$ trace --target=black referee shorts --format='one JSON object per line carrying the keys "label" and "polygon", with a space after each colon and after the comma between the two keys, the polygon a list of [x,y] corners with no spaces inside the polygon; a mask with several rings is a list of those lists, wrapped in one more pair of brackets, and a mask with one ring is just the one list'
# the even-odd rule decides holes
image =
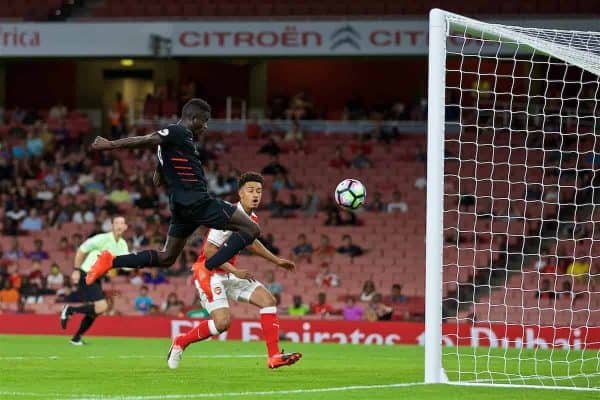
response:
{"label": "black referee shorts", "polygon": [[179,238],[187,238],[200,226],[221,230],[225,229],[232,216],[236,209],[236,206],[223,200],[210,197],[209,198],[198,201],[189,205],[183,205],[175,202],[171,203],[171,211],[172,215],[168,233],[169,236]]}
{"label": "black referee shorts", "polygon": [[78,286],[81,293],[84,301],[89,302],[94,302],[105,299],[106,297],[102,289],[101,282],[100,280],[96,280],[93,284],[89,285],[85,282],[86,272],[80,270],[81,275]]}

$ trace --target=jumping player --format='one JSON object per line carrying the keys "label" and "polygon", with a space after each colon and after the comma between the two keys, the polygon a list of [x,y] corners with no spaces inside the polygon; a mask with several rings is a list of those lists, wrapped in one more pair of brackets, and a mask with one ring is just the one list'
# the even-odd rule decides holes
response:
{"label": "jumping player", "polygon": [[113,218],[111,232],[94,235],[81,244],[76,253],[74,264],[75,269],[72,275],[73,283],[78,285],[86,304],[77,307],[66,305],[63,309],[60,316],[60,321],[62,329],[66,329],[69,318],[75,313],[80,313],[85,315],[81,322],[78,330],[72,338],[70,342],[74,345],[83,345],[82,336],[92,325],[97,317],[106,311],[108,307],[105,295],[102,289],[100,281],[95,282],[91,284],[87,284],[85,279],[88,272],[92,265],[103,250],[113,255],[122,255],[128,253],[128,245],[122,236],[128,227],[123,216],[118,216]]}
{"label": "jumping player", "polygon": [[203,99],[191,99],[183,106],[180,121],[163,129],[146,135],[110,141],[102,137],[96,137],[90,148],[97,151],[148,146],[157,146],[157,155],[159,163],[154,179],[156,184],[166,183],[171,214],[171,221],[166,242],[162,251],[147,250],[115,257],[109,252],[102,252],[86,277],[86,281],[89,285],[112,268],[138,268],[151,267],[168,268],[175,262],[184,247],[188,237],[201,225],[211,228],[233,231],[224,245],[201,265],[198,266],[198,279],[209,281],[213,270],[229,260],[242,249],[254,242],[260,232],[258,225],[244,212],[228,202],[211,197],[208,193],[207,184],[194,135],[199,137],[207,133],[207,124],[210,118],[211,108]]}
{"label": "jumping player", "polygon": [[[267,347],[269,368],[275,368],[296,363],[301,357],[301,353],[283,353],[279,348],[279,326],[276,310],[276,301],[272,294],[260,283],[254,280],[250,271],[236,268],[236,257],[225,263],[212,274],[210,281],[206,282],[197,279],[198,271],[202,267],[204,260],[217,252],[227,241],[232,232],[224,230],[215,230],[211,229],[206,236],[201,253],[193,267],[195,284],[199,292],[202,305],[210,314],[210,319],[204,321],[185,334],[177,336],[173,341],[167,357],[169,367],[173,369],[178,367],[184,350],[192,343],[204,340],[227,330],[230,324],[230,313],[228,299],[250,303],[260,308],[260,317],[263,335]],[[262,194],[263,179],[260,174],[249,172],[241,176],[238,183],[240,201],[237,205],[237,209],[245,213],[257,222],[258,218],[253,212],[259,205]],[[293,262],[275,256],[256,239],[247,249],[273,263],[287,270],[293,270],[295,266]]]}

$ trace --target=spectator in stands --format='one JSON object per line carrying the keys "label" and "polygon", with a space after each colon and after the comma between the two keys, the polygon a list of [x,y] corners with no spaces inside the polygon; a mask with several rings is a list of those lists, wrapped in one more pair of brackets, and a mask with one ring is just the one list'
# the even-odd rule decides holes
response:
{"label": "spectator in stands", "polygon": [[390,300],[391,304],[402,304],[406,302],[407,300],[406,295],[405,297],[402,293],[402,286],[399,284],[393,284],[392,286]]}
{"label": "spectator in stands", "polygon": [[89,223],[94,223],[95,221],[97,209],[94,203],[94,200],[88,200],[82,207],[78,209],[73,213],[72,222],[80,224]]}
{"label": "spectator in stands", "polygon": [[66,107],[60,100],[56,105],[52,106],[49,111],[48,116],[50,118],[58,120],[64,120],[66,117],[68,112]]}
{"label": "spectator in stands", "polygon": [[353,159],[351,163],[352,167],[356,168],[357,169],[362,169],[369,168],[373,167],[373,163],[370,158],[366,155],[363,149],[361,148],[358,153]]}
{"label": "spectator in stands", "polygon": [[332,199],[328,198],[327,202],[324,208],[327,216],[325,223],[326,226],[340,226],[344,224],[341,214],[340,208],[334,203]]}
{"label": "spectator in stands", "polygon": [[312,109],[312,102],[309,95],[307,91],[301,91],[290,99],[289,107],[286,111],[286,115],[288,119],[297,120],[301,119],[310,118]]}
{"label": "spectator in stands", "polygon": [[317,297],[317,302],[312,305],[311,308],[310,313],[314,315],[319,315],[323,317],[329,316],[335,313],[335,309],[331,305],[327,303],[326,298],[326,293],[320,292]]}
{"label": "spectator in stands", "polygon": [[288,307],[287,311],[289,316],[304,316],[308,314],[309,312],[309,308],[304,304],[303,303],[302,297],[299,295],[294,295],[293,298],[293,303],[292,305]]}
{"label": "spectator in stands", "polygon": [[219,172],[216,179],[212,181],[209,187],[209,191],[216,196],[221,197],[228,195],[232,192],[232,187],[228,183],[225,176]]}
{"label": "spectator in stands", "polygon": [[278,202],[278,198],[279,194],[286,186],[286,181],[285,176],[281,173],[277,173],[271,185],[271,202],[269,205],[270,208],[274,209],[277,213],[279,217],[284,216],[283,213],[285,207],[282,202]]}
{"label": "spectator in stands", "polygon": [[314,184],[310,184],[307,190],[304,195],[304,201],[303,199],[302,209],[307,217],[314,216],[318,212],[319,208],[320,198],[318,194],[316,193],[316,189]]}
{"label": "spectator in stands", "polygon": [[149,310],[148,315],[152,316],[156,316],[160,315],[160,310],[158,306],[153,304],[151,304]]}
{"label": "spectator in stands", "polygon": [[544,279],[541,283],[541,288],[536,291],[535,296],[536,299],[546,299],[554,301],[556,299],[557,295],[555,291],[551,289],[550,281],[548,279]]}
{"label": "spectator in stands", "polygon": [[373,200],[369,201],[366,207],[367,211],[376,212],[383,212],[387,210],[387,206],[385,202],[384,203],[381,197],[381,193],[378,191],[376,192],[375,192],[373,196]]}
{"label": "spectator in stands", "polygon": [[124,183],[121,179],[116,181],[114,186],[115,188],[109,195],[107,199],[113,203],[117,204],[126,203],[131,203],[132,201],[131,195],[129,191],[125,188]]}
{"label": "spectator in stands", "polygon": [[126,123],[128,115],[129,108],[123,98],[122,93],[117,92],[115,97],[115,101],[112,105],[109,111],[109,115],[111,134],[111,139],[114,140],[118,139],[127,134],[127,128]]}
{"label": "spectator in stands", "polygon": [[289,203],[285,204],[285,208],[294,216],[293,212],[301,209],[302,205],[298,199],[297,195],[294,193],[290,193],[289,199]]}
{"label": "spectator in stands", "polygon": [[28,155],[34,157],[38,157],[42,155],[44,148],[44,144],[41,138],[31,128],[27,135],[27,139],[26,146]]}
{"label": "spectator in stands", "polygon": [[268,154],[272,156],[277,156],[281,151],[281,150],[274,137],[272,135],[265,144],[259,149],[258,153],[261,154]]}
{"label": "spectator in stands", "polygon": [[143,189],[141,197],[134,202],[135,206],[142,209],[156,209],[159,205],[159,201],[158,196],[151,185],[145,185]]}
{"label": "spectator in stands", "polygon": [[167,298],[163,303],[161,307],[161,310],[164,314],[174,316],[183,317],[183,302],[180,300],[175,292],[170,292]]}
{"label": "spectator in stands", "polygon": [[345,169],[350,167],[350,162],[345,158],[343,154],[343,150],[341,146],[336,146],[334,157],[329,161],[329,165],[331,168],[340,169]]}
{"label": "spectator in stands", "polygon": [[566,273],[571,276],[578,281],[585,282],[589,279],[591,266],[589,260],[583,259],[575,259],[572,263],[571,262],[567,268]]}
{"label": "spectator in stands", "polygon": [[135,226],[135,231],[131,239],[132,246],[134,251],[137,251],[141,249],[146,246],[148,246],[150,242],[149,239],[145,233],[143,226],[139,225]]}
{"label": "spectator in stands", "polygon": [[153,304],[153,300],[148,294],[148,287],[144,285],[140,289],[139,295],[135,298],[135,309],[140,312],[145,313],[149,313],[150,308]]}
{"label": "spectator in stands", "polygon": [[285,133],[284,139],[287,143],[286,147],[290,150],[294,152],[298,152],[306,150],[305,149],[304,134],[300,127],[299,120],[293,119],[291,128]]}
{"label": "spectator in stands", "polygon": [[363,320],[363,310],[361,306],[356,303],[356,299],[352,296],[347,296],[346,302],[341,311],[344,318],[344,320],[353,321]]}
{"label": "spectator in stands", "polygon": [[133,275],[129,281],[131,285],[138,286],[142,286],[144,283],[144,272],[140,269],[138,269],[133,272]]}
{"label": "spectator in stands", "polygon": [[304,261],[310,263],[312,262],[312,256],[314,251],[312,244],[308,242],[305,234],[300,234],[298,237],[298,241],[297,245],[293,248],[292,253],[292,259],[298,263]]}
{"label": "spectator in stands", "polygon": [[351,257],[355,257],[360,256],[364,254],[364,250],[360,246],[353,244],[351,236],[346,234],[342,238],[342,246],[338,247],[337,252],[340,254],[347,255]]}
{"label": "spectator in stands", "polygon": [[99,215],[98,213],[97,221],[101,222],[101,228],[102,232],[108,232],[112,230],[112,219],[108,213],[106,209],[101,209]]}
{"label": "spectator in stands", "polygon": [[270,251],[275,255],[279,255],[280,251],[279,248],[276,247],[274,243],[274,237],[272,233],[270,233],[265,236],[267,237],[259,237],[258,240]]}
{"label": "spectator in stands", "polygon": [[43,248],[43,241],[40,239],[36,239],[34,242],[34,250],[32,251],[28,254],[28,258],[31,260],[45,260],[49,259],[49,255]]}
{"label": "spectator in stands", "polygon": [[368,280],[364,282],[361,294],[360,295],[360,301],[366,302],[371,301],[376,292],[375,286],[373,282],[374,281]]}
{"label": "spectator in stands", "polygon": [[60,270],[59,264],[53,263],[49,274],[46,279],[46,287],[51,290],[57,291],[62,288],[65,282],[64,276]]}
{"label": "spectator in stands", "polygon": [[45,183],[40,183],[39,188],[36,193],[36,200],[38,200],[41,202],[50,202],[54,199],[55,195],[53,191],[49,190],[49,189]]}
{"label": "spectator in stands", "polygon": [[365,319],[369,321],[390,321],[394,310],[389,306],[383,303],[383,300],[381,294],[377,293],[373,295],[373,296],[369,304],[365,310],[364,315]]}
{"label": "spectator in stands", "polygon": [[66,236],[62,236],[59,242],[58,246],[58,250],[64,257],[68,257],[74,250]]}
{"label": "spectator in stands", "polygon": [[316,276],[315,281],[319,287],[339,287],[340,283],[339,278],[335,273],[331,271],[329,263],[324,263],[321,267],[320,273]]}
{"label": "spectator in stands", "polygon": [[578,295],[572,288],[572,283],[568,280],[567,280],[563,282],[563,283],[561,292],[558,295],[559,298],[569,298],[573,302],[577,299]]}
{"label": "spectator in stands", "polygon": [[17,237],[13,237],[12,244],[10,250],[6,251],[4,255],[5,258],[11,260],[16,261],[24,257],[25,255],[23,251],[21,250],[19,242]]}
{"label": "spectator in stands", "polygon": [[25,210],[23,201],[19,200],[17,200],[14,204],[13,208],[7,211],[5,215],[11,220],[15,221],[17,223],[21,222],[27,215],[27,211]]}
{"label": "spectator in stands", "polygon": [[155,268],[151,268],[149,272],[144,273],[144,283],[147,285],[158,285],[168,283],[168,281],[160,269]]}
{"label": "spectator in stands", "polygon": [[38,303],[42,301],[42,297],[40,295],[40,286],[38,282],[31,280],[28,276],[24,276],[22,282],[19,292],[20,301],[23,307],[26,304],[34,304]]}
{"label": "spectator in stands", "polygon": [[408,207],[407,203],[403,201],[401,195],[399,191],[394,191],[392,195],[392,200],[387,206],[387,212],[389,213],[400,212],[405,213],[408,211]]}
{"label": "spectator in stands", "polygon": [[281,174],[284,176],[286,176],[288,172],[287,168],[282,165],[279,161],[279,159],[277,155],[272,155],[270,161],[261,171],[263,175],[273,175]]}
{"label": "spectator in stands", "polygon": [[78,180],[77,176],[73,174],[69,179],[69,184],[67,184],[64,188],[62,192],[64,194],[74,195],[74,196],[79,194],[81,192],[81,188],[78,182]]}
{"label": "spectator in stands", "polygon": [[283,287],[280,283],[275,280],[275,275],[273,270],[267,270],[266,275],[265,282],[267,290],[273,294],[281,294],[283,291]]}
{"label": "spectator in stands", "polygon": [[329,236],[325,234],[321,234],[320,243],[318,248],[314,251],[314,256],[317,262],[321,264],[326,263],[331,263],[333,256],[336,252],[336,248],[331,245]]}
{"label": "spectator in stands", "polygon": [[4,286],[0,292],[0,308],[5,308],[1,306],[10,304],[14,304],[18,303],[20,299],[20,295],[18,290],[12,284],[10,280],[5,280]]}
{"label": "spectator in stands", "polygon": [[445,320],[452,317],[456,316],[458,309],[458,286],[455,282],[451,282],[448,286],[448,290],[446,294],[442,300],[442,318]]}
{"label": "spectator in stands", "polygon": [[55,138],[54,134],[48,129],[48,125],[45,123],[40,123],[39,131],[39,135],[44,145],[44,149],[45,153],[50,154],[54,153],[55,147]]}

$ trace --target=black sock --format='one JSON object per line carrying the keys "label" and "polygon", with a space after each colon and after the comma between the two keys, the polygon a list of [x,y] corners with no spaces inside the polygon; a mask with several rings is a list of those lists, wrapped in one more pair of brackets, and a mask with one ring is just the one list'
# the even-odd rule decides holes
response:
{"label": "black sock", "polygon": [[77,313],[85,314],[87,315],[91,314],[95,312],[94,304],[92,303],[86,303],[86,304],[76,307],[74,307],[70,306],[68,310],[70,314]]}
{"label": "black sock", "polygon": [[136,253],[131,253],[115,257],[112,266],[115,268],[142,268],[152,266],[158,266],[158,255],[157,251],[153,250],[146,250]]}
{"label": "black sock", "polygon": [[210,270],[217,268],[228,261],[240,251],[253,242],[255,238],[247,233],[241,231],[239,232],[234,232],[220,249],[210,258],[205,263],[206,268]]}
{"label": "black sock", "polygon": [[82,320],[79,328],[75,335],[74,335],[72,340],[74,341],[78,341],[80,340],[82,335],[91,327],[94,322],[96,318],[96,314],[87,314]]}

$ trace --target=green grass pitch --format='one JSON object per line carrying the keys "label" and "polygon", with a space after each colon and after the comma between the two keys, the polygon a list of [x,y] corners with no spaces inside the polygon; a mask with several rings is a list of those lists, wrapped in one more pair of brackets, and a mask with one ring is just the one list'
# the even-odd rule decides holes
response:
{"label": "green grass pitch", "polygon": [[[600,392],[578,392],[563,390],[524,389],[411,384],[421,382],[423,378],[423,349],[415,346],[359,346],[328,344],[303,344],[283,343],[286,350],[303,352],[304,357],[297,365],[276,370],[267,370],[263,343],[223,342],[210,341],[193,345],[186,351],[179,370],[168,370],[165,358],[170,342],[166,339],[134,339],[89,337],[87,346],[77,347],[68,344],[68,337],[46,336],[0,336],[0,399],[71,399],[136,400],[226,398],[253,399],[405,399],[409,400],[428,399],[499,399],[547,400],[570,399],[584,400],[600,398]],[[469,354],[473,354],[473,349],[464,349]]]}

